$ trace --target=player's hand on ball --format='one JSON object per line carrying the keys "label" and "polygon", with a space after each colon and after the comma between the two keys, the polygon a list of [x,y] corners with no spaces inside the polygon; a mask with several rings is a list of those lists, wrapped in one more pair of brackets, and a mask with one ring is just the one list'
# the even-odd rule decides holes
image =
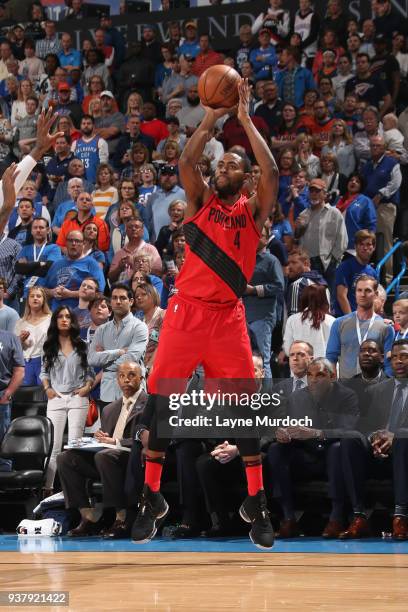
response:
{"label": "player's hand on ball", "polygon": [[220,118],[232,112],[235,107],[229,108],[224,107],[218,108],[213,108],[206,106],[202,105],[207,115],[208,116],[209,116],[213,119],[214,123]]}

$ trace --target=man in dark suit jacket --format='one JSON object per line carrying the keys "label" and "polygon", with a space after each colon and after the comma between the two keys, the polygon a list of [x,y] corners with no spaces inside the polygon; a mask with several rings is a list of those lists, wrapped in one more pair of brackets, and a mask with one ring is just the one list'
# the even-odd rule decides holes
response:
{"label": "man in dark suit jacket", "polygon": [[364,498],[365,482],[370,471],[381,477],[393,476],[395,505],[393,524],[393,538],[397,540],[408,540],[408,380],[408,339],[400,339],[393,344],[391,355],[391,366],[395,377],[384,381],[367,389],[367,403],[369,409],[364,422],[364,434],[358,438],[341,441],[342,462],[346,487],[353,507],[354,517],[347,530],[340,534],[341,539],[361,538],[370,534],[368,519],[365,513]]}
{"label": "man in dark suit jacket", "polygon": [[327,475],[329,483],[329,495],[332,501],[332,510],[329,521],[322,534],[326,538],[336,537],[341,530],[341,521],[344,510],[345,490],[341,468],[340,439],[355,428],[359,414],[356,394],[336,381],[334,366],[324,358],[314,359],[308,366],[307,373],[308,386],[291,394],[287,402],[287,414],[292,419],[308,419],[312,422],[288,427],[281,427],[276,430],[276,441],[269,446],[267,453],[267,460],[273,487],[273,495],[280,503],[283,513],[279,534],[283,538],[297,537],[299,531],[295,518],[295,509],[292,488],[294,474],[298,478],[323,477]]}
{"label": "man in dark suit jacket", "polygon": [[103,525],[101,511],[91,507],[87,489],[87,479],[101,480],[103,487],[103,504],[105,508],[112,507],[116,509],[116,519],[111,527],[102,534],[111,538],[126,537],[130,527],[126,520],[126,510],[129,505],[124,488],[127,466],[130,453],[122,448],[130,448],[133,443],[138,424],[148,397],[141,387],[142,373],[138,363],[128,361],[120,365],[117,372],[117,381],[124,397],[105,406],[101,416],[101,428],[94,436],[101,443],[111,445],[111,447],[96,452],[81,450],[66,450],[57,457],[57,466],[67,508],[78,508],[81,514],[81,523],[67,534],[73,537],[81,537],[100,534]]}
{"label": "man in dark suit jacket", "polygon": [[342,379],[341,383],[350,388],[356,393],[358,398],[360,411],[360,418],[357,427],[357,431],[367,431],[367,420],[369,416],[370,405],[368,400],[370,396],[368,395],[367,390],[369,387],[389,379],[383,370],[383,365],[384,361],[381,346],[377,341],[370,339],[362,342],[360,346],[359,355],[359,363],[361,372],[349,379]]}

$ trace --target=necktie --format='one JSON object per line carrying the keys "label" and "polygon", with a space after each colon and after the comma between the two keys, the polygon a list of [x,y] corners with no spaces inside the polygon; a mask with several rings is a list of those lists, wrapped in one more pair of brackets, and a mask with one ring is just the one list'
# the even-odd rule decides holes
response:
{"label": "necktie", "polygon": [[299,379],[297,379],[295,383],[295,391],[302,389],[304,387],[304,383],[303,380]]}
{"label": "necktie", "polygon": [[406,387],[406,384],[398,384],[397,389],[392,405],[389,419],[388,430],[392,432],[396,431],[399,425],[404,408],[404,403],[403,392]]}

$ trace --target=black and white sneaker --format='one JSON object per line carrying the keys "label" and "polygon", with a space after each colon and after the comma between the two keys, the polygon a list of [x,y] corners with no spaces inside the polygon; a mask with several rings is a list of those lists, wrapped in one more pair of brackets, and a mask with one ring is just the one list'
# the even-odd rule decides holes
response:
{"label": "black and white sneaker", "polygon": [[132,541],[139,544],[148,543],[155,535],[157,531],[156,522],[166,516],[169,510],[169,506],[160,492],[154,492],[145,484],[136,519],[132,526],[131,535]]}
{"label": "black and white sneaker", "polygon": [[255,496],[247,496],[240,508],[239,512],[242,519],[247,522],[253,524],[249,535],[251,540],[256,547],[263,549],[268,549],[272,548],[274,541],[274,533],[267,508],[266,499],[264,491],[260,490]]}

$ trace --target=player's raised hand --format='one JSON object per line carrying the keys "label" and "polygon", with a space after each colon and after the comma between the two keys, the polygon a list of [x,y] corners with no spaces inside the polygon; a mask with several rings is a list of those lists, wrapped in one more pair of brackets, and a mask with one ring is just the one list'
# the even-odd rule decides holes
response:
{"label": "player's raised hand", "polygon": [[207,117],[213,120],[214,123],[220,118],[228,114],[233,114],[236,109],[236,107],[228,108],[224,107],[218,108],[213,108],[206,106],[203,105]]}
{"label": "player's raised hand", "polygon": [[47,111],[42,111],[39,116],[37,123],[36,145],[30,154],[36,160],[40,159],[49,149],[53,147],[57,138],[63,135],[63,131],[52,133],[50,131],[56,120],[58,115],[53,113],[53,111],[50,107]]}
{"label": "player's raised hand", "polygon": [[14,207],[16,200],[15,181],[19,173],[19,170],[17,170],[17,164],[13,163],[4,171],[2,178],[2,186],[4,206],[6,209],[10,206]]}
{"label": "player's raised hand", "polygon": [[241,123],[249,119],[249,112],[250,98],[251,94],[248,79],[241,78],[238,84],[239,99],[237,115]]}

